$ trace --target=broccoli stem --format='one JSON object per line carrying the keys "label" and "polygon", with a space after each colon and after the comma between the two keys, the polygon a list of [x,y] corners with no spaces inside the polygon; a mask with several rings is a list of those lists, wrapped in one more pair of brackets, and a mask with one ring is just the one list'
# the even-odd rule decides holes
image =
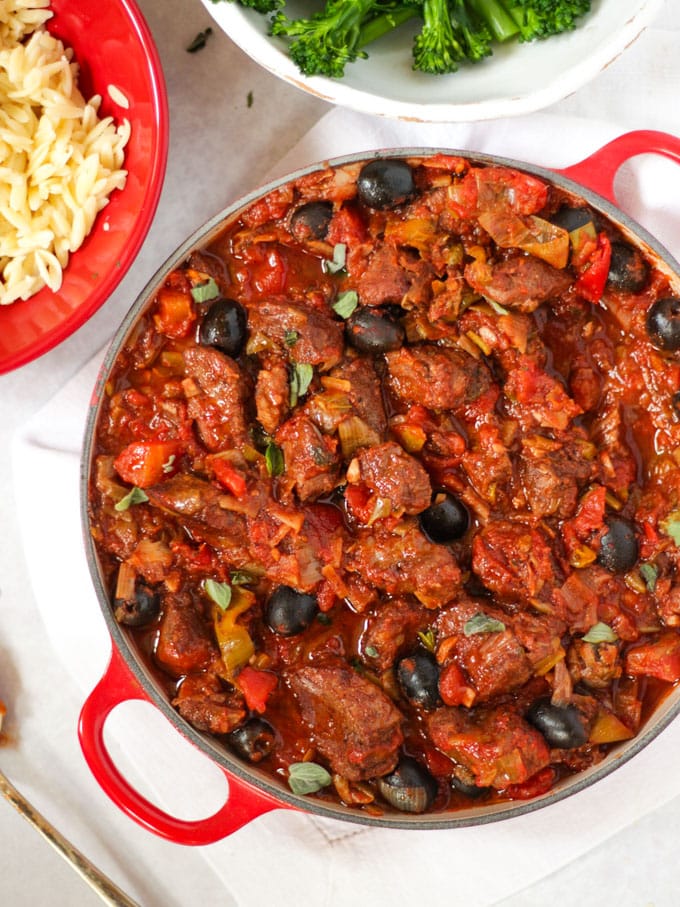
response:
{"label": "broccoli stem", "polygon": [[361,27],[359,40],[357,45],[360,49],[371,43],[419,14],[419,9],[415,6],[407,6],[409,5],[387,12],[381,14],[373,18]]}
{"label": "broccoli stem", "polygon": [[500,42],[504,42],[516,36],[519,32],[519,27],[513,18],[499,0],[467,0],[468,5],[473,9],[482,20],[486,22],[494,38]]}

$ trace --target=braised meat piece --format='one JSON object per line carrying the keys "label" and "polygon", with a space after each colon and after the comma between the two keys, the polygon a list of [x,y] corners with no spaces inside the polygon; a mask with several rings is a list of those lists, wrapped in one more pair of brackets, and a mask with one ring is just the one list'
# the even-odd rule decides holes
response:
{"label": "braised meat piece", "polygon": [[216,675],[207,674],[193,675],[185,677],[173,702],[180,714],[198,730],[218,735],[227,734],[242,723],[247,714],[242,697],[237,693],[229,693],[225,691]]}
{"label": "braised meat piece", "polygon": [[187,347],[184,353],[186,380],[184,385],[188,398],[188,416],[195,421],[198,432],[207,449],[213,451],[242,447],[248,437],[244,410],[247,388],[245,377],[236,362],[216,349],[199,346]]}
{"label": "braised meat piece", "polygon": [[428,474],[419,461],[405,452],[401,446],[394,442],[386,442],[376,446],[361,449],[348,470],[348,480],[363,483],[369,490],[383,499],[389,501],[393,513],[419,514],[430,505],[432,490]]}
{"label": "braised meat piece", "polygon": [[273,349],[290,357],[293,362],[311,364],[323,371],[329,370],[343,358],[343,325],[320,311],[281,299],[268,299],[250,307],[248,313],[250,335],[247,350],[257,354],[261,349],[270,353]]}
{"label": "braised meat piece", "polygon": [[[534,518],[539,520],[552,515],[564,520],[574,514],[581,489],[586,482],[596,477],[596,464],[591,445],[563,444],[541,436],[532,436],[522,440],[522,454],[518,463],[518,475],[528,508]],[[583,452],[589,447],[590,459],[586,458]]]}
{"label": "braised meat piece", "polygon": [[455,410],[474,400],[488,389],[492,381],[491,375],[486,365],[471,355],[462,351],[426,344],[419,346],[402,348],[385,354],[388,368],[387,387],[396,400],[407,405],[420,404],[433,411]]}
{"label": "braised meat piece", "polygon": [[155,652],[156,659],[166,670],[176,677],[205,670],[219,658],[218,649],[210,633],[204,616],[190,596],[179,593],[174,595],[168,594],[164,596],[163,609]]}
{"label": "braised meat piece", "polygon": [[274,360],[258,371],[255,390],[255,402],[258,420],[268,434],[273,434],[285,419],[289,412],[290,388],[288,369],[286,363],[282,360]]}
{"label": "braised meat piece", "polygon": [[331,491],[338,484],[340,460],[337,451],[337,442],[333,438],[322,434],[313,422],[303,412],[298,412],[281,426],[275,436],[276,443],[280,446],[283,452],[285,467],[284,481],[287,488],[296,492],[299,500],[303,502],[317,498]]}
{"label": "braised meat piece", "polygon": [[296,671],[288,680],[298,701],[304,721],[310,726],[312,739],[319,751],[329,762],[334,772],[351,781],[358,781],[386,775],[395,768],[403,738],[401,727],[404,718],[386,694],[373,683],[346,667],[309,667]]}
{"label": "braised meat piece", "polygon": [[331,376],[349,382],[349,388],[347,392],[352,411],[364,421],[382,438],[386,432],[387,420],[380,381],[371,360],[366,358],[358,358],[344,361],[331,372]]}
{"label": "braised meat piece", "polygon": [[550,763],[550,751],[543,736],[515,712],[508,708],[472,709],[444,707],[425,715],[425,719],[428,732],[435,746],[471,773],[477,786],[503,789],[512,784],[521,784]]}
{"label": "braised meat piece", "polygon": [[427,609],[440,607],[452,599],[461,582],[461,572],[453,554],[448,547],[431,543],[420,530],[414,518],[405,518],[392,530],[375,523],[371,531],[365,531],[345,550],[344,565],[350,573],[355,572],[369,585],[392,595],[414,595]]}
{"label": "braised meat piece", "polygon": [[465,278],[472,288],[487,298],[503,306],[525,313],[531,313],[543,302],[559,296],[567,290],[573,279],[569,272],[555,267],[540,259],[530,255],[516,255],[494,264],[475,261],[465,268]]}
{"label": "braised meat piece", "polygon": [[371,611],[366,613],[365,628],[361,640],[361,647],[364,653],[368,650],[371,654],[366,659],[372,668],[381,672],[392,666],[400,653],[417,642],[417,632],[426,628],[431,618],[431,613],[416,601],[408,598],[395,598],[384,602],[379,602]]}
{"label": "braised meat piece", "polygon": [[522,523],[509,521],[497,521],[488,525],[475,536],[472,545],[472,569],[486,587],[507,601],[527,601],[548,594],[559,572],[553,558],[549,544],[541,532]]}

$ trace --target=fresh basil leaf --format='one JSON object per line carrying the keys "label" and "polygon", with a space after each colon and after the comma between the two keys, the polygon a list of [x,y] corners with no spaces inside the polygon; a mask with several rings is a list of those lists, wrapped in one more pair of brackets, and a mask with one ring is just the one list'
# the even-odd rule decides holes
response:
{"label": "fresh basil leaf", "polygon": [[270,442],[267,446],[265,452],[265,462],[268,474],[273,477],[281,475],[284,471],[284,459],[282,450],[275,442]]}
{"label": "fresh basil leaf", "polygon": [[294,363],[290,381],[290,408],[296,407],[299,397],[306,393],[313,378],[313,366],[307,363]]}
{"label": "fresh basil leaf", "polygon": [[499,620],[488,616],[481,611],[464,623],[463,632],[466,637],[482,633],[501,632],[505,631],[505,624]]}
{"label": "fresh basil leaf", "polygon": [[660,521],[659,525],[662,531],[667,535],[672,538],[676,545],[680,545],[680,511],[673,511],[664,520]]}
{"label": "fresh basil leaf", "polygon": [[618,638],[616,634],[610,626],[603,622],[599,622],[589,629],[587,634],[582,637],[584,641],[594,644],[605,643],[612,643],[616,642]]}
{"label": "fresh basil leaf", "polygon": [[431,628],[425,631],[418,631],[418,636],[425,648],[432,652],[435,650],[436,640],[434,630]]}
{"label": "fresh basil leaf", "polygon": [[345,268],[346,260],[346,243],[338,243],[334,245],[333,254],[333,258],[330,260],[325,260],[323,263],[324,270],[328,273],[337,273]]}
{"label": "fresh basil leaf", "polygon": [[218,286],[214,279],[211,276],[208,280],[195,286],[191,290],[191,295],[196,303],[206,302],[219,297],[220,291]]}
{"label": "fresh basil leaf", "polygon": [[345,293],[340,293],[331,307],[336,314],[345,319],[349,317],[359,304],[359,295],[356,290],[345,290]]}
{"label": "fresh basil leaf", "polygon": [[313,762],[300,762],[289,765],[289,772],[288,783],[290,788],[295,794],[302,795],[314,793],[331,783],[332,778],[328,771],[322,766]]}
{"label": "fresh basil leaf", "polygon": [[245,585],[254,582],[255,578],[249,573],[245,571],[235,570],[230,573],[230,579],[231,585]]}
{"label": "fresh basil leaf", "polygon": [[147,495],[140,487],[134,486],[129,493],[116,503],[114,509],[120,512],[128,510],[130,506],[146,502],[149,500]]}
{"label": "fresh basil leaf", "polygon": [[647,589],[650,593],[653,593],[655,589],[659,573],[658,567],[652,563],[644,563],[639,567],[639,572],[646,585]]}
{"label": "fresh basil leaf", "polygon": [[230,605],[232,593],[230,585],[226,583],[216,581],[212,579],[206,579],[203,585],[205,591],[212,600],[222,611],[226,611]]}
{"label": "fresh basil leaf", "polygon": [[378,650],[374,646],[370,645],[364,649],[366,655],[371,658],[377,658],[379,654]]}
{"label": "fresh basil leaf", "polygon": [[295,345],[299,339],[299,335],[297,331],[293,330],[286,330],[284,337],[284,341],[285,345],[291,347]]}

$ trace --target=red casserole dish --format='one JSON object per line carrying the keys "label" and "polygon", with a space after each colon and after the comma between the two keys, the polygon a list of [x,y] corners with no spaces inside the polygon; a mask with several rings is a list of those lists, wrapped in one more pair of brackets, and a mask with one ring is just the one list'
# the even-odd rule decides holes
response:
{"label": "red casserole dish", "polygon": [[[205,844],[227,835],[260,814],[276,808],[304,809],[325,816],[371,825],[410,828],[447,828],[493,821],[551,804],[593,783],[639,751],[671,721],[680,707],[676,689],[666,696],[635,738],[613,747],[604,760],[558,782],[554,788],[526,802],[512,800],[425,815],[375,815],[357,812],[338,804],[305,798],[293,793],[264,771],[237,759],[211,737],[198,732],[175,712],[156,680],[137,653],[128,636],[113,617],[110,600],[103,581],[98,556],[88,530],[86,536],[89,562],[101,606],[113,639],[113,655],[107,673],[86,702],[82,712],[79,732],[85,758],[102,787],[127,814],[159,835],[186,844]],[[196,822],[177,821],[140,796],[119,773],[105,746],[103,732],[107,717],[114,707],[131,698],[154,702],[178,729],[217,763],[229,779],[229,799],[212,818]],[[636,154],[654,152],[680,162],[680,140],[662,133],[638,132],[620,137],[575,166],[556,174],[513,161],[466,153],[459,155],[477,164],[512,168],[535,176],[580,199],[614,223],[623,236],[643,250],[665,276],[674,294],[678,292],[678,264],[643,230],[615,208],[614,178],[621,165]],[[101,396],[118,353],[131,334],[140,313],[159,288],[164,277],[193,251],[206,246],[225,224],[262,197],[288,182],[318,169],[313,167],[269,186],[232,206],[191,237],[154,277],[119,330],[102,369],[89,416],[84,453],[82,494],[84,526],[89,529],[88,493],[96,424],[101,402]],[[404,149],[390,153],[394,157],[424,158],[438,152]],[[370,159],[366,154],[331,162],[332,167]]]}

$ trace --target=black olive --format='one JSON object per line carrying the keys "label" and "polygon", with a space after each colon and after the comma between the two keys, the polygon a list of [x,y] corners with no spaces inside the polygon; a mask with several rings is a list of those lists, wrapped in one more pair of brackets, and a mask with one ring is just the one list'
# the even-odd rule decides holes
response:
{"label": "black olive", "polygon": [[251,763],[259,763],[271,753],[276,741],[276,735],[272,726],[262,718],[255,717],[248,720],[242,725],[227,735],[227,741],[237,754]]}
{"label": "black olive", "polygon": [[220,298],[212,303],[204,316],[199,329],[199,339],[201,344],[215,347],[231,357],[235,357],[239,355],[245,343],[247,335],[247,314],[245,308],[235,300]]}
{"label": "black olive", "polygon": [[564,204],[550,219],[552,223],[569,232],[579,228],[594,220],[592,211],[586,207],[571,207]]}
{"label": "black olive", "polygon": [[649,265],[639,250],[624,242],[614,241],[611,245],[611,259],[607,282],[607,286],[614,290],[631,293],[638,293],[642,291],[647,283],[649,272]]}
{"label": "black olive", "polygon": [[450,782],[452,787],[458,792],[471,799],[477,799],[491,791],[489,787],[484,787],[478,786],[472,782],[463,780],[455,775],[451,776]]}
{"label": "black olive", "polygon": [[580,714],[573,705],[559,706],[553,705],[548,697],[544,697],[534,701],[527,712],[527,719],[544,737],[551,748],[566,749],[576,748],[585,744],[588,738],[588,733]]}
{"label": "black olive", "polygon": [[143,583],[136,583],[134,599],[128,600],[117,598],[114,603],[114,616],[118,622],[133,627],[140,627],[148,624],[157,617],[160,611],[160,596]]}
{"label": "black olive", "polygon": [[397,676],[399,684],[406,698],[414,705],[427,710],[436,708],[440,703],[438,684],[440,671],[437,661],[433,654],[426,650],[422,650],[401,659],[397,667]]}
{"label": "black olive", "polygon": [[625,573],[634,566],[638,558],[638,544],[633,526],[626,520],[619,517],[610,517],[607,521],[607,532],[601,537],[598,561],[606,570],[612,573]]}
{"label": "black olive", "polygon": [[411,168],[405,161],[390,159],[379,159],[366,164],[362,169],[357,180],[357,190],[359,199],[364,205],[376,209],[390,208],[401,204],[410,198],[415,192],[415,185]]}
{"label": "black olive", "polygon": [[384,799],[397,810],[410,813],[422,813],[429,809],[435,799],[438,788],[437,782],[427,769],[411,757],[402,756],[395,770],[390,774],[378,779],[378,788]]}
{"label": "black olive", "polygon": [[318,611],[318,602],[314,596],[300,592],[288,586],[281,585],[274,591],[267,602],[266,611],[266,620],[269,627],[278,634],[284,636],[293,636],[299,634],[309,627],[315,618]]}
{"label": "black olive", "polygon": [[676,418],[680,418],[680,391],[676,391],[673,395],[671,401],[672,407],[673,407]]}
{"label": "black olive", "polygon": [[448,492],[441,491],[435,493],[432,504],[419,515],[420,527],[430,540],[438,544],[446,544],[462,537],[468,529],[470,520],[468,511],[464,504],[456,497]]}
{"label": "black olive", "polygon": [[660,349],[671,351],[680,349],[680,299],[676,297],[665,297],[656,301],[650,308],[647,315],[646,324],[648,334],[653,345]]}
{"label": "black olive", "polygon": [[297,240],[302,241],[308,239],[323,240],[327,234],[328,228],[333,212],[333,204],[328,201],[315,201],[300,206],[293,212],[290,222],[290,231]]}
{"label": "black olive", "polygon": [[400,348],[404,340],[404,330],[401,324],[388,314],[375,309],[364,306],[354,310],[346,322],[346,335],[348,343],[359,351],[375,355]]}

